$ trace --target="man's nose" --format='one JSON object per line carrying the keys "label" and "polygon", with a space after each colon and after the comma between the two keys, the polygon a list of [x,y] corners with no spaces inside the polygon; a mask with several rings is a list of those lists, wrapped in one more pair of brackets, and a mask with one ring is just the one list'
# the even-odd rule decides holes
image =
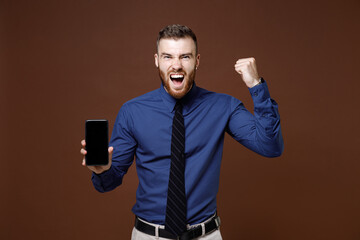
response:
{"label": "man's nose", "polygon": [[178,70],[182,69],[182,65],[180,59],[176,58],[174,59],[173,60],[172,67],[174,70]]}

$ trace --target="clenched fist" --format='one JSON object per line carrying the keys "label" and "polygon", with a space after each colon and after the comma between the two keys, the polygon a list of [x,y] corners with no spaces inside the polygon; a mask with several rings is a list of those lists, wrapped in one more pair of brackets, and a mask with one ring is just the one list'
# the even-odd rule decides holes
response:
{"label": "clenched fist", "polygon": [[235,71],[239,73],[241,75],[244,82],[249,88],[253,87],[258,84],[259,84],[260,80],[260,78],[257,71],[256,65],[255,58],[251,57],[252,58],[245,58],[237,60],[237,61],[235,65]]}

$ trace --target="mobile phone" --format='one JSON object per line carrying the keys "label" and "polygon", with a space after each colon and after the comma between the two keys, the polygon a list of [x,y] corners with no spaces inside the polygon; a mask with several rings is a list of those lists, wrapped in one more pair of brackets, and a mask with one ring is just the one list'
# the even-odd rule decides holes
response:
{"label": "mobile phone", "polygon": [[86,144],[85,148],[87,152],[85,156],[85,161],[86,165],[93,166],[107,165],[109,160],[108,151],[108,121],[105,119],[89,119],[91,120],[86,120],[85,125],[85,138]]}

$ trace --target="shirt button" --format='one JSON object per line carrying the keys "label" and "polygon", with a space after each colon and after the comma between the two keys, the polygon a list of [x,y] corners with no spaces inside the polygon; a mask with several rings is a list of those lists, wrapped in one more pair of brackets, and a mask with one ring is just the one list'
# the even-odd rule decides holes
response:
{"label": "shirt button", "polygon": [[254,96],[258,96],[258,93],[256,92],[255,91]]}

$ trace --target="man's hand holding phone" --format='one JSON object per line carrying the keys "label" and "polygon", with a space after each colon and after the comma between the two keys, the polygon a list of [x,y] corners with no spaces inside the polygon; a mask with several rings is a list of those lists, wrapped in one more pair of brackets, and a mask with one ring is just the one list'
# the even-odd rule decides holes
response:
{"label": "man's hand holding phone", "polygon": [[97,174],[99,174],[108,170],[109,169],[110,169],[112,162],[112,157],[113,147],[109,147],[108,150],[109,156],[109,160],[107,165],[94,166],[86,165],[85,157],[87,153],[86,149],[85,151],[86,144],[85,140],[82,140],[81,143],[82,146],[81,151],[80,151],[83,156],[82,164],[83,166],[87,166],[89,169]]}
{"label": "man's hand holding phone", "polygon": [[82,146],[81,153],[84,156],[82,164],[97,174],[99,174],[107,170],[111,167],[112,160],[112,156],[113,148],[108,146],[108,121],[105,119],[90,119],[85,121],[85,140],[81,141]]}

